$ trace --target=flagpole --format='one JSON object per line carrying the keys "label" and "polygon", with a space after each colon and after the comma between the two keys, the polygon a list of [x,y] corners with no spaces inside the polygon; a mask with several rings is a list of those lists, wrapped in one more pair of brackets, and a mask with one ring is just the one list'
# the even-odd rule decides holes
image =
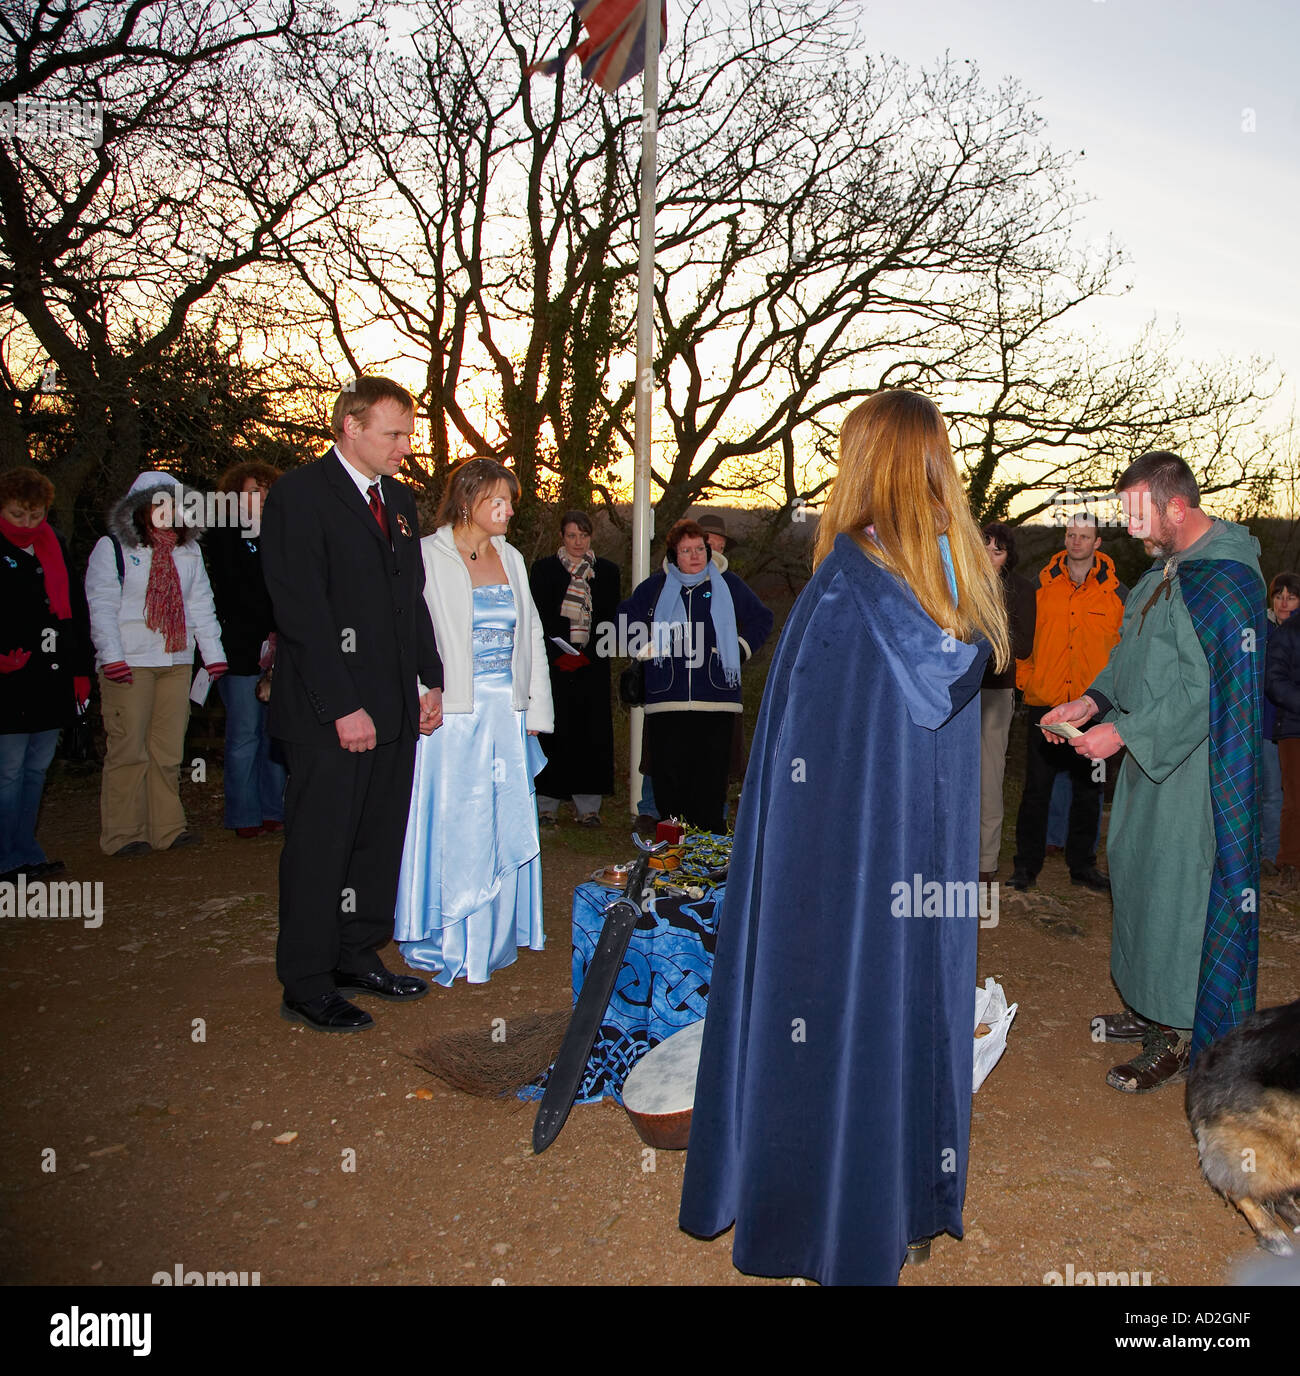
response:
{"label": "flagpole", "polygon": [[[660,45],[660,0],[646,0],[639,236],[639,260],[637,338],[637,380],[634,417],[633,533],[632,552],[634,588],[648,577],[652,522],[650,495],[654,345],[653,285],[655,234],[658,70]],[[642,787],[640,764],[644,715],[643,708],[633,708],[630,725],[630,812],[636,816]]]}

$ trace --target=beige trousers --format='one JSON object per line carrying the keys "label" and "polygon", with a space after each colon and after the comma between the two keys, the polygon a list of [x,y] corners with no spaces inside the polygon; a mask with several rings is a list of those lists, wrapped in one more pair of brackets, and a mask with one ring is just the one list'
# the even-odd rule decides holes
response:
{"label": "beige trousers", "polygon": [[111,855],[130,842],[145,841],[155,849],[166,849],[185,828],[186,820],[179,796],[179,771],[190,710],[191,666],[185,664],[162,668],[132,666],[133,683],[117,684],[99,675],[103,718],[107,740],[101,790],[101,850]]}
{"label": "beige trousers", "polygon": [[981,692],[980,839],[979,871],[984,872],[997,871],[1004,813],[1003,788],[1008,739],[1014,708],[1014,688],[983,688]]}

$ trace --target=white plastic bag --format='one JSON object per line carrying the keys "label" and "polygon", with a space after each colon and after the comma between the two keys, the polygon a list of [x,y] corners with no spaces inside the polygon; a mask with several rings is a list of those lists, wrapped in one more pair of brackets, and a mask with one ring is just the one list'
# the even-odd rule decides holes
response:
{"label": "white plastic bag", "polygon": [[1001,1057],[1006,1048],[1008,1032],[1018,1009],[1018,1004],[1007,1005],[1005,993],[1000,985],[991,977],[986,980],[985,987],[976,989],[975,1010],[975,1028],[983,1022],[989,1029],[986,1035],[974,1037],[974,1052],[973,1093],[978,1091],[985,1079]]}

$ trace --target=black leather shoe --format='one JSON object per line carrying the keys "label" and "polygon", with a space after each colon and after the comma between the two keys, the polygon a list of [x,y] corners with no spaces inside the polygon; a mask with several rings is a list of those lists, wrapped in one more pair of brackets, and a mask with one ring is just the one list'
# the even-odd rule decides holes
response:
{"label": "black leather shoe", "polygon": [[1009,887],[1022,891],[1026,891],[1034,887],[1036,877],[1017,867],[1008,881]]}
{"label": "black leather shoe", "polygon": [[428,983],[418,978],[394,974],[386,969],[371,972],[347,973],[336,970],[333,974],[336,987],[340,992],[355,994],[371,994],[390,1001],[413,1001],[423,997],[429,992]]}
{"label": "black leather shoe", "polygon": [[286,1021],[303,1023],[317,1030],[328,1032],[354,1032],[369,1029],[375,1025],[371,1015],[353,1004],[334,991],[305,1002],[291,1002],[287,999],[282,1003],[280,1014]]}
{"label": "black leather shoe", "polygon": [[1109,1014],[1097,1015],[1090,1024],[1094,1039],[1097,1040],[1096,1034],[1099,1022],[1104,1030],[1103,1040],[1121,1042],[1140,1042],[1144,1039],[1147,1028],[1152,1024],[1127,1007],[1120,1012]]}
{"label": "black leather shoe", "polygon": [[1108,876],[1094,866],[1084,870],[1071,872],[1070,878],[1072,884],[1085,887],[1096,892],[1110,894],[1111,886]]}

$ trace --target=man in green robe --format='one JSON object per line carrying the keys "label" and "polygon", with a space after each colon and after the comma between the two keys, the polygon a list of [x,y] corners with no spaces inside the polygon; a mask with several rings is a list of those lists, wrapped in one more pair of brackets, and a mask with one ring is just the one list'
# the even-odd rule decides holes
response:
{"label": "man in green robe", "polygon": [[1130,529],[1158,561],[1129,594],[1119,644],[1084,696],[1044,714],[1043,724],[1101,721],[1069,742],[1084,757],[1101,761],[1127,747],[1116,788],[1107,847],[1114,902],[1111,973],[1128,1008],[1102,1019],[1109,1040],[1143,1040],[1141,1055],[1109,1071],[1106,1082],[1125,1093],[1144,1093],[1178,1077],[1194,1056],[1253,1009],[1257,950],[1259,703],[1264,645],[1264,588],[1258,565],[1258,544],[1245,528],[1204,514],[1192,470],[1176,455],[1151,452],[1136,461],[1117,484]]}

